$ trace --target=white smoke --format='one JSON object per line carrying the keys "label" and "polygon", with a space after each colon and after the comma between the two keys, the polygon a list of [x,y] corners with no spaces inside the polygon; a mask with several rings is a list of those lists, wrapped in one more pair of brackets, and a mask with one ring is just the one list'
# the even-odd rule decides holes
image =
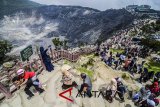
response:
{"label": "white smoke", "polygon": [[26,16],[21,12],[22,13],[18,13],[14,16],[5,16],[3,20],[0,21],[0,38],[7,40],[13,43],[13,44],[18,46],[17,48],[13,48],[15,49],[11,52],[13,53],[17,52],[24,48],[28,45],[32,44],[37,40],[41,39],[49,33],[53,31],[58,31],[58,26],[59,24],[55,22],[56,23],[52,22],[46,21],[42,16],[38,18],[35,16],[35,12],[33,12],[31,16]]}

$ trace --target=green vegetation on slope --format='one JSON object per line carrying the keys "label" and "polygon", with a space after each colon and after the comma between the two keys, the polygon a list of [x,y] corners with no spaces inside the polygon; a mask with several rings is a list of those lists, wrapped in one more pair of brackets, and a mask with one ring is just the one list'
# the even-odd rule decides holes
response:
{"label": "green vegetation on slope", "polygon": [[142,39],[141,44],[145,46],[155,50],[156,51],[160,51],[160,41],[157,41],[152,39],[146,38],[148,39]]}
{"label": "green vegetation on slope", "polygon": [[143,66],[147,67],[145,68],[148,68],[149,71],[154,71],[156,74],[156,72],[160,72],[160,63],[156,62],[152,60],[151,60]]}
{"label": "green vegetation on slope", "polygon": [[12,46],[8,41],[4,40],[0,40],[0,60],[1,58],[0,63],[4,63],[3,62],[6,56],[6,53],[10,52],[12,48]]}
{"label": "green vegetation on slope", "polygon": [[81,73],[85,73],[91,78],[92,78],[94,73],[93,71],[86,69],[88,68],[81,67],[76,70],[80,71]]}
{"label": "green vegetation on slope", "polygon": [[62,41],[58,38],[54,38],[53,40],[52,38],[52,41],[56,49],[61,48],[59,47],[64,47],[62,48],[66,49],[69,47],[67,45],[68,41],[66,40]]}
{"label": "green vegetation on slope", "polygon": [[121,49],[116,49],[112,48],[110,50],[114,53],[118,53],[116,52],[120,53],[123,53],[125,51]]}

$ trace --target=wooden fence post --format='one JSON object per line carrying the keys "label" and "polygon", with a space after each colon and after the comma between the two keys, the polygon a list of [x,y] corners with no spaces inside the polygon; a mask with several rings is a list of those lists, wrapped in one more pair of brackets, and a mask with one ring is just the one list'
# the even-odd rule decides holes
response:
{"label": "wooden fence post", "polygon": [[69,58],[72,63],[72,53],[70,53],[70,57]]}
{"label": "wooden fence post", "polygon": [[64,50],[61,51],[62,55],[62,59],[64,59]]}
{"label": "wooden fence post", "polygon": [[36,70],[40,69],[39,68],[38,63],[36,59],[33,59]]}
{"label": "wooden fence post", "polygon": [[51,56],[53,60],[53,50],[50,48]]}
{"label": "wooden fence post", "polygon": [[64,51],[64,59],[66,59],[66,51]]}
{"label": "wooden fence post", "polygon": [[54,63],[55,59],[55,50],[53,53],[53,59],[52,57]]}
{"label": "wooden fence post", "polygon": [[61,49],[60,54],[62,60],[63,58],[63,51]]}
{"label": "wooden fence post", "polygon": [[62,59],[61,58],[61,53],[62,52],[58,51],[58,58],[59,56],[58,60]]}
{"label": "wooden fence post", "polygon": [[73,63],[74,61],[74,55],[76,54],[72,53],[72,58],[71,56]]}

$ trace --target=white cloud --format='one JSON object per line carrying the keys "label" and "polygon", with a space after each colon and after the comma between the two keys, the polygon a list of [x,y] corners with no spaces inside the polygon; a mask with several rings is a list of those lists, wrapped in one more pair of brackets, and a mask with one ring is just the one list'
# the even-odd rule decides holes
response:
{"label": "white cloud", "polygon": [[73,5],[80,6],[89,7],[101,10],[104,10],[112,8],[122,8],[128,5],[135,4],[141,5],[142,4],[147,4],[152,6],[152,8],[159,10],[160,10],[160,0],[31,0],[42,4],[53,5]]}

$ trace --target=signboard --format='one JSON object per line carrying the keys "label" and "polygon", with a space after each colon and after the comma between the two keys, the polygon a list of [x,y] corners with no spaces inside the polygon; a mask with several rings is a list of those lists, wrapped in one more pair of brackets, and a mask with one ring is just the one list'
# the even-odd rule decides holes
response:
{"label": "signboard", "polygon": [[29,57],[33,54],[32,45],[29,45],[29,46],[25,48],[25,49],[20,52],[21,57],[22,61],[30,60],[29,59]]}

